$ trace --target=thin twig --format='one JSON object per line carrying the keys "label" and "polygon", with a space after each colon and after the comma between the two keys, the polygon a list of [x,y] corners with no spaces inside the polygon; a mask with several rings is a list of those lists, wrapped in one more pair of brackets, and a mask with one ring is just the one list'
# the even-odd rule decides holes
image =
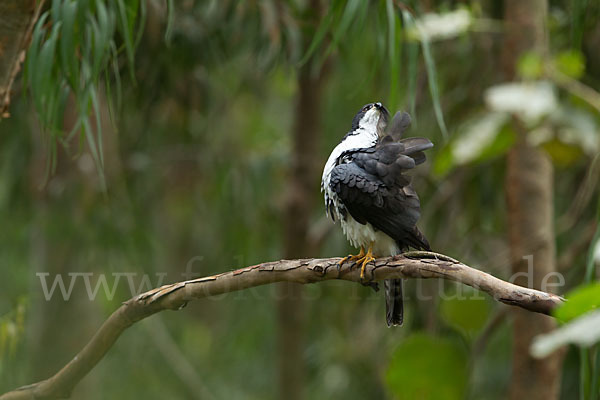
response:
{"label": "thin twig", "polygon": [[600,93],[581,82],[564,74],[554,67],[552,63],[545,63],[545,73],[556,85],[570,93],[582,99],[595,109],[600,112]]}

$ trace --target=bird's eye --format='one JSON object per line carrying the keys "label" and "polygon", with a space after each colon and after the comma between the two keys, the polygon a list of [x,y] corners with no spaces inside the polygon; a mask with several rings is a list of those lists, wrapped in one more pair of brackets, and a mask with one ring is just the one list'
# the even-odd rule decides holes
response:
{"label": "bird's eye", "polygon": [[370,105],[368,105],[362,108],[364,109],[361,111],[365,112],[369,110],[372,106]]}

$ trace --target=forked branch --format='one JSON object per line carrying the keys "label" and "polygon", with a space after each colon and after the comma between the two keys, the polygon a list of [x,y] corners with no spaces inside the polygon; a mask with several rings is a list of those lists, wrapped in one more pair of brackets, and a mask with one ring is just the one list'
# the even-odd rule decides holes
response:
{"label": "forked branch", "polygon": [[[338,279],[360,282],[359,269],[349,262],[338,268],[339,258],[284,260],[264,263],[216,275],[167,285],[146,292],[127,301],[108,318],[84,348],[65,366],[49,379],[19,388],[0,396],[0,400],[15,399],[44,399],[67,398],[77,383],[99,362],[125,329],[138,321],[160,311],[181,309],[188,301],[277,282],[296,282],[302,284]],[[484,291],[498,301],[535,312],[548,314],[564,301],[556,295],[518,286],[472,268],[447,256],[430,252],[409,252],[402,255],[379,259],[367,266],[366,276],[375,281],[399,278],[440,278],[458,282]]]}

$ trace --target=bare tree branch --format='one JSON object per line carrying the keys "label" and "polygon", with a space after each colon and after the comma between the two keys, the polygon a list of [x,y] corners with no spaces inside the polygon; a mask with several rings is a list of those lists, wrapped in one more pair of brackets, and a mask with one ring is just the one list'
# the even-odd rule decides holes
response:
{"label": "bare tree branch", "polygon": [[[0,400],[17,399],[44,399],[67,398],[76,384],[99,362],[125,329],[138,321],[163,310],[178,310],[185,306],[189,301],[277,282],[313,283],[336,279],[360,282],[359,271],[351,262],[338,267],[339,258],[317,259],[284,260],[264,263],[212,276],[175,283],[151,290],[128,300],[108,318],[88,343],[69,363],[53,376],[46,380],[19,388],[0,396]],[[375,281],[387,279],[417,279],[440,278],[462,283],[484,291],[500,302],[520,307],[530,311],[548,314],[564,301],[557,295],[515,285],[468,266],[447,256],[434,252],[408,252],[402,255],[378,259],[367,267],[366,276]]]}

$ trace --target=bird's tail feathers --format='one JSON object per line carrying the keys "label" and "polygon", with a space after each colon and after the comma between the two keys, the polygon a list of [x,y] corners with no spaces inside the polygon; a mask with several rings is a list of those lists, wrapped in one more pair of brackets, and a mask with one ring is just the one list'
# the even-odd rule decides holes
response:
{"label": "bird's tail feathers", "polygon": [[395,326],[401,326],[403,322],[403,302],[402,283],[402,279],[395,279],[391,280],[384,280],[385,297],[386,307],[386,320],[388,327]]}

